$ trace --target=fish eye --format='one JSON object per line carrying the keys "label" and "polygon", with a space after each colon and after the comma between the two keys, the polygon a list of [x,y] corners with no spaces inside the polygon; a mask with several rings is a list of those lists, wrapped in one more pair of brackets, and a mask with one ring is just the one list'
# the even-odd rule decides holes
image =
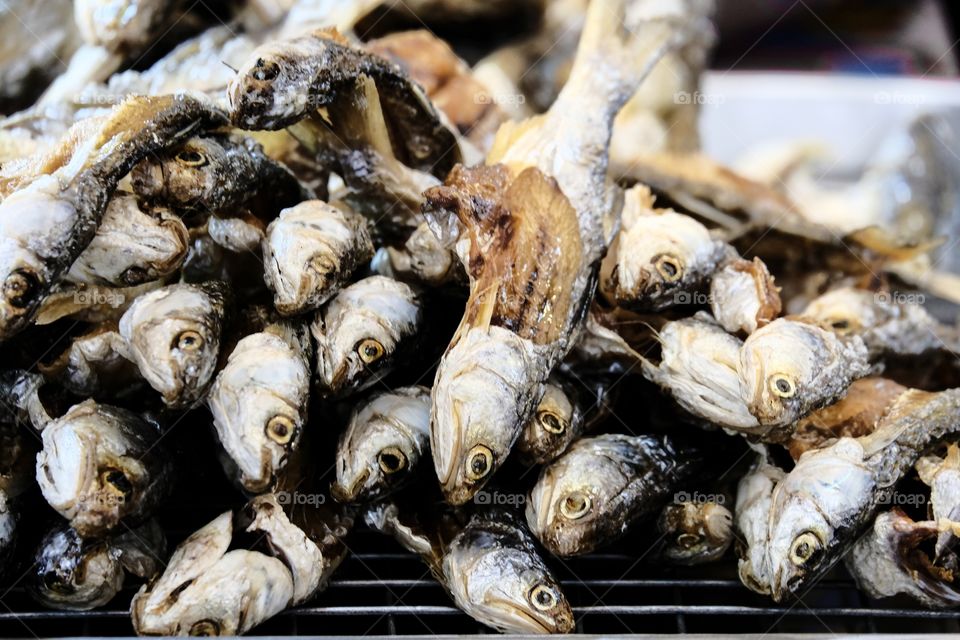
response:
{"label": "fish eye", "polygon": [[558,598],[556,592],[551,586],[543,584],[537,584],[529,591],[528,599],[535,608],[541,611],[547,611],[555,607],[558,602]]}
{"label": "fish eye", "polygon": [[260,81],[269,81],[275,79],[279,74],[279,66],[275,63],[266,61],[261,58],[258,58],[255,64],[255,69],[253,73],[254,78]]}
{"label": "fish eye", "polygon": [[266,435],[274,442],[281,445],[287,445],[292,439],[296,428],[294,422],[286,416],[282,415],[275,415],[266,423],[265,430]]}
{"label": "fish eye", "polygon": [[174,347],[182,351],[193,352],[199,351],[203,346],[204,342],[203,338],[198,332],[191,330],[186,330],[177,335]]}
{"label": "fish eye", "polygon": [[683,533],[677,537],[676,542],[678,546],[684,549],[690,549],[692,548],[701,542],[701,537],[698,535],[690,533]]}
{"label": "fish eye", "polygon": [[387,447],[379,452],[377,456],[378,464],[382,471],[387,474],[392,474],[402,470],[406,467],[407,463],[406,455],[397,447]]}
{"label": "fish eye", "polygon": [[102,486],[111,490],[124,497],[130,495],[133,491],[133,486],[128,477],[120,470],[113,468],[103,470],[100,474],[100,479]]}
{"label": "fish eye", "polygon": [[852,328],[852,324],[848,319],[842,318],[838,318],[830,321],[829,326],[835,331],[839,333],[845,333],[849,332]]}
{"label": "fish eye", "polygon": [[209,619],[204,619],[194,623],[189,630],[189,636],[218,636],[220,633],[220,624],[216,621]]}
{"label": "fish eye", "polygon": [[790,559],[793,564],[797,566],[802,566],[819,556],[823,548],[823,544],[820,538],[812,531],[805,531],[797,536],[793,542],[790,551]]}
{"label": "fish eye", "polygon": [[677,257],[669,255],[663,255],[658,257],[655,263],[655,268],[662,278],[667,282],[676,282],[683,276],[683,267],[682,263]]}
{"label": "fish eye", "polygon": [[466,472],[468,477],[472,480],[479,480],[489,474],[493,466],[493,455],[490,449],[483,445],[477,445],[470,450],[467,457]]}
{"label": "fish eye", "polygon": [[796,386],[793,380],[785,374],[773,374],[769,379],[769,387],[772,393],[782,398],[792,398],[796,393]]}
{"label": "fish eye", "polygon": [[123,283],[131,286],[140,284],[146,281],[148,277],[147,271],[141,267],[135,266],[131,266],[122,273],[120,277]]}
{"label": "fish eye", "polygon": [[39,280],[36,275],[32,271],[25,269],[17,269],[9,274],[3,283],[3,296],[6,301],[11,304],[14,308],[21,309],[28,307],[39,292]]}
{"label": "fish eye", "polygon": [[543,429],[550,433],[557,434],[562,434],[566,430],[567,422],[551,411],[544,410],[538,413],[537,419]]}
{"label": "fish eye", "polygon": [[567,495],[561,499],[559,506],[560,513],[566,518],[570,520],[575,520],[581,518],[587,514],[592,507],[592,499],[585,493],[578,490]]}
{"label": "fish eye", "polygon": [[384,356],[385,350],[382,344],[378,341],[372,338],[367,338],[358,343],[356,350],[362,361],[366,364],[372,364]]}
{"label": "fish eye", "polygon": [[175,157],[176,161],[185,166],[194,168],[205,166],[208,162],[207,157],[202,153],[198,151],[190,149],[184,149],[177,153]]}

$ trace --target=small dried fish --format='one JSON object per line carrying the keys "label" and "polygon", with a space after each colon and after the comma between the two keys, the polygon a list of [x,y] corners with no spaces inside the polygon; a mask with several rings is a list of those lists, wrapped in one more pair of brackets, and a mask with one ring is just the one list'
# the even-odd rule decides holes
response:
{"label": "small dried fish", "polygon": [[859,336],[869,348],[872,357],[876,358],[885,354],[914,355],[930,350],[958,348],[957,334],[940,325],[922,306],[911,301],[901,301],[894,294],[887,292],[875,292],[849,287],[842,287],[831,291],[810,302],[801,315],[842,336]]}
{"label": "small dried fish", "polygon": [[373,385],[389,373],[400,354],[412,346],[412,342],[422,328],[423,316],[419,294],[408,285],[382,276],[371,276],[345,288],[318,311],[311,325],[311,332],[316,342],[318,387],[324,394],[337,395],[354,392]]}
{"label": "small dried fish", "polygon": [[71,408],[67,413],[46,425],[42,431],[43,450],[38,454],[36,465],[37,481],[48,504],[70,522],[71,526],[83,537],[98,536],[115,529],[122,523],[135,524],[146,519],[169,494],[173,484],[173,461],[159,442],[160,434],[158,429],[130,411],[101,404],[89,399]]}
{"label": "small dried fish", "polygon": [[846,566],[860,588],[873,598],[883,598],[906,594],[926,607],[937,609],[956,607],[960,602],[960,587],[956,584],[953,571],[935,565],[920,547],[922,543],[943,533],[935,522],[915,522],[897,507],[878,515],[871,529],[855,543],[845,559]]}
{"label": "small dried fish", "polygon": [[737,370],[742,344],[738,338],[728,333],[708,314],[701,312],[693,317],[666,323],[656,337],[661,347],[661,362],[656,365],[642,358],[642,370],[644,377],[669,391],[677,403],[686,411],[697,418],[729,430],[750,435],[768,436],[772,429],[761,425],[748,409],[740,394],[740,380]]}
{"label": "small dried fish", "polygon": [[395,140],[400,160],[410,167],[443,177],[460,158],[457,142],[453,132],[446,127],[423,90],[396,65],[380,57],[353,46],[334,32],[317,31],[309,35],[264,44],[251,53],[228,88],[232,123],[247,129],[279,129],[295,123],[334,102],[344,90],[350,91],[360,76],[366,76],[374,80],[393,130],[398,133]]}
{"label": "small dried fish", "polygon": [[734,539],[733,516],[728,508],[716,500],[700,502],[685,502],[667,505],[662,511],[658,520],[658,530],[665,542],[660,551],[660,556],[670,563],[685,565],[694,565],[715,561],[722,557],[730,546]]}
{"label": "small dried fish", "polygon": [[479,510],[468,517],[465,522],[458,522],[455,515],[443,514],[438,522],[421,523],[418,516],[401,512],[397,505],[382,501],[368,510],[365,520],[372,528],[393,536],[408,550],[420,555],[460,609],[479,622],[505,633],[569,633],[574,627],[573,612],[559,584],[540,556],[533,540],[518,517],[511,512],[500,509]]}
{"label": "small dried fish", "polygon": [[281,212],[279,217],[269,225],[262,247],[264,259],[264,279],[274,294],[274,306],[282,315],[296,315],[315,309],[325,303],[349,280],[353,273],[373,257],[374,249],[367,222],[363,217],[349,210],[330,205],[320,200],[308,200]]}
{"label": "small dried fish", "polygon": [[199,212],[205,215],[212,213],[230,213],[242,206],[250,207],[257,216],[267,220],[272,219],[282,209],[314,197],[312,192],[301,184],[289,169],[266,155],[261,144],[246,136],[233,133],[212,133],[192,137],[181,145],[167,148],[141,161],[130,173],[134,192],[146,200],[167,206],[177,211]]}
{"label": "small dried fish", "polygon": [[343,540],[352,526],[352,517],[323,508],[283,507],[277,495],[266,494],[253,499],[237,513],[225,512],[186,539],[174,552],[161,576],[139,590],[130,605],[134,629],[140,635],[240,635],[289,607],[306,601],[322,590],[347,552]]}
{"label": "small dried fish", "polygon": [[112,194],[119,182],[141,158],[166,146],[176,144],[196,130],[223,124],[223,116],[202,102],[186,96],[130,97],[105,116],[79,122],[60,145],[43,156],[35,158],[17,174],[3,181],[2,192],[10,194],[0,204],[0,278],[3,296],[0,300],[0,340],[6,339],[24,328],[33,318],[42,300],[62,278],[94,237]]}
{"label": "small dried fish", "polygon": [[374,396],[354,412],[346,430],[341,436],[337,451],[337,478],[331,489],[333,496],[341,502],[363,502],[384,497],[409,481],[426,452],[429,442],[430,389],[420,386],[400,388]]}
{"label": "small dried fish", "polygon": [[215,372],[230,299],[229,286],[223,281],[211,281],[199,285],[187,284],[170,285],[137,298],[120,320],[119,331],[129,348],[130,356],[149,385],[161,394],[165,404],[172,407],[187,407],[203,399]]}
{"label": "small dried fish", "polygon": [[90,610],[103,606],[112,600],[123,586],[127,574],[146,581],[161,571],[166,544],[165,536],[154,519],[139,527],[101,540],[87,540],[79,536],[76,531],[66,524],[59,525],[44,536],[37,550],[30,591],[34,598],[47,607],[66,610]]}
{"label": "small dried fish", "polygon": [[181,266],[187,255],[189,236],[186,226],[180,218],[165,208],[143,209],[134,195],[118,191],[111,199],[95,236],[73,264],[64,278],[65,282],[124,287],[136,286],[171,275]]}
{"label": "small dried fish", "polygon": [[[946,454],[942,457],[935,454],[924,456],[917,461],[916,467],[921,480],[931,488],[930,503],[931,518],[938,523],[946,522],[960,523],[960,448],[954,441],[947,445]],[[953,545],[957,535],[951,530],[942,532],[937,536],[934,559],[939,560]]]}
{"label": "small dried fish", "polygon": [[751,334],[742,345],[738,367],[741,397],[760,424],[769,427],[788,427],[811,411],[829,403],[843,394],[853,380],[867,375],[871,372],[867,347],[858,335],[843,338],[812,324],[781,317]]}
{"label": "small dried fish", "polygon": [[734,512],[736,528],[740,535],[736,547],[739,558],[738,565],[738,572],[741,582],[748,588],[761,594],[770,595],[770,577],[766,569],[763,543],[767,538],[768,519],[771,512],[772,497],[776,486],[786,475],[785,471],[771,462],[765,449],[761,449],[756,461],[750,470],[739,480]]}
{"label": "small dried fish", "polygon": [[136,365],[128,359],[126,343],[114,327],[108,323],[84,335],[79,336],[72,341],[69,347],[52,362],[45,365],[38,365],[38,369],[46,376],[57,381],[66,389],[80,396],[88,396],[97,395],[120,388],[133,386],[139,377],[139,371]]}
{"label": "small dried fish", "polygon": [[216,432],[227,459],[227,470],[247,492],[262,493],[271,489],[293,453],[297,449],[306,423],[310,386],[310,338],[305,326],[281,323],[268,326],[264,330],[247,336],[239,341],[211,386],[207,399]]}
{"label": "small dried fish", "polygon": [[673,496],[681,482],[690,478],[698,467],[702,467],[702,453],[689,447],[679,447],[669,437],[637,436],[607,434],[581,439],[559,458],[543,469],[531,493],[526,509],[526,518],[532,532],[547,549],[559,557],[588,553],[619,538],[631,524],[642,518],[655,515]]}
{"label": "small dried fish", "polygon": [[713,315],[724,329],[731,333],[751,334],[758,328],[764,326],[776,318],[783,309],[778,288],[774,285],[774,280],[763,261],[756,257],[751,261],[738,259],[725,265],[713,274],[710,285],[710,304]]}
{"label": "small dried fish", "polygon": [[[420,283],[428,286],[437,287],[449,283],[455,283],[466,280],[462,267],[455,254],[437,238],[426,223],[422,223],[410,235],[401,247],[387,247],[385,259],[389,262],[388,272],[398,279]],[[382,254],[378,253],[375,263]]]}
{"label": "small dried fish", "polygon": [[871,434],[860,438],[841,438],[834,443],[803,454],[793,469],[775,487],[766,520],[766,533],[754,542],[758,548],[748,550],[751,555],[759,553],[763,556],[763,568],[755,578],[762,576],[773,598],[780,602],[787,594],[796,592],[825,572],[853,543],[858,535],[870,522],[882,500],[911,469],[924,450],[935,441],[956,432],[958,425],[956,418],[960,405],[960,388],[936,393],[911,390],[901,395]]}
{"label": "small dried fish", "polygon": [[695,302],[693,294],[703,288],[714,273],[726,262],[735,257],[735,251],[695,219],[668,209],[654,209],[654,198],[648,187],[640,185],[625,192],[620,231],[615,237],[601,266],[600,277],[600,292],[613,304],[640,311],[657,311],[673,306]]}

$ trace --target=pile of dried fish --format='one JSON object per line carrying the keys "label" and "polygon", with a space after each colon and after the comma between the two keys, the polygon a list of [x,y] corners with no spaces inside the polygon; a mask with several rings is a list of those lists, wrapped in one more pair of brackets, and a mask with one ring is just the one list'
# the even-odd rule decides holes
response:
{"label": "pile of dried fish", "polygon": [[[695,90],[713,39],[711,0],[637,0],[341,2],[247,0],[212,13],[174,1],[75,0],[73,22],[57,17],[70,3],[6,3],[4,10],[45,33],[39,45],[7,33],[0,132],[0,571],[23,579],[44,607],[86,610],[111,604],[124,585],[142,583],[129,606],[135,631],[147,635],[240,634],[324,591],[358,526],[387,534],[422,559],[459,609],[490,628],[513,633],[570,632],[577,615],[554,572],[556,558],[584,554],[653,529],[658,537],[636,556],[682,565],[727,562],[735,546],[743,585],[779,600],[806,590],[841,560],[870,597],[905,595],[928,607],[960,606],[960,330],[923,307],[926,298],[960,304],[956,276],[934,270],[931,234],[906,238],[883,206],[850,213],[848,224],[824,225],[780,180],[743,177],[699,152],[696,102],[676,102],[674,92]],[[523,31],[472,66],[429,30],[370,32],[374,24],[401,25],[412,13],[428,25],[504,22]],[[931,230],[950,226],[920,187],[915,204]],[[197,475],[229,481],[218,493],[191,481]],[[52,78],[49,56],[71,57],[67,72]],[[877,172],[858,189],[887,188]],[[488,504],[491,491],[516,498]]]}

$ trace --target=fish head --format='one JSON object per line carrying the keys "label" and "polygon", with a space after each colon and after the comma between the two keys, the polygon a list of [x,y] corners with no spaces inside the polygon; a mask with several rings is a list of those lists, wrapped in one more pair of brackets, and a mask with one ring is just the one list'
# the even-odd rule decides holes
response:
{"label": "fish head", "polygon": [[0,203],[0,341],[10,338],[28,325],[45,296],[56,281],[55,263],[63,257],[59,254],[75,239],[78,213],[75,206],[59,196],[60,192],[59,181],[55,176],[42,176],[26,187],[11,194]]}
{"label": "fish head", "polygon": [[235,178],[239,172],[237,164],[246,164],[243,154],[231,153],[232,148],[225,146],[223,138],[194,136],[181,145],[150,156],[135,166],[130,175],[134,190],[139,196],[149,201],[160,202],[175,209],[200,210],[217,210],[222,202],[221,193],[225,188],[225,183]]}
{"label": "fish head", "polygon": [[143,448],[137,448],[116,420],[115,408],[110,413],[91,399],[70,409],[65,415],[48,425],[42,432],[43,448],[37,457],[37,478],[43,495],[52,508],[69,520],[73,528],[83,536],[98,535],[113,528],[124,518],[135,513],[154,480],[142,458]]}
{"label": "fish head", "polygon": [[187,407],[201,399],[211,381],[216,368],[220,344],[222,315],[222,300],[214,299],[198,287],[187,285],[172,285],[138,297],[124,314],[119,323],[120,332],[128,346],[141,374],[153,389],[161,393],[164,403],[172,407]]}
{"label": "fish head", "polygon": [[419,327],[421,318],[417,296],[409,286],[381,276],[372,276],[343,290],[326,307],[320,310],[311,326],[311,332],[316,342],[317,352],[316,372],[318,385],[324,394],[335,395],[362,390],[376,383],[391,371],[400,350],[407,346]]}
{"label": "fish head", "polygon": [[352,270],[353,261],[350,223],[338,209],[320,201],[307,201],[284,211],[269,225],[263,247],[266,280],[274,294],[274,305],[280,313],[287,315],[297,314],[320,306],[330,298],[342,276]]}
{"label": "fish head", "polygon": [[36,578],[30,586],[32,591],[43,603],[56,608],[74,608],[87,609],[103,605],[115,596],[122,586],[125,574],[122,566],[110,551],[107,543],[103,541],[85,542],[71,526],[53,530],[43,538],[37,550],[35,573]]}
{"label": "fish head", "polygon": [[769,578],[770,594],[778,602],[820,576],[838,559],[848,544],[852,543],[860,520],[868,516],[874,506],[876,483],[872,471],[865,465],[863,446],[852,438],[842,438],[830,446],[805,453],[794,468],[774,489],[768,520],[768,533],[766,543],[766,574]]}
{"label": "fish head", "polygon": [[780,318],[751,334],[741,348],[738,370],[741,396],[751,412],[762,425],[779,426],[793,423],[815,406],[822,403],[826,389],[819,384],[827,366],[835,361],[828,342],[824,340],[826,332],[815,326]]}
{"label": "fish head", "polygon": [[299,444],[305,421],[311,374],[305,362],[282,338],[271,334],[260,333],[242,338],[211,387],[207,400],[221,445],[238,473],[238,480],[246,491],[257,494],[266,491],[275,483],[277,475],[286,465],[291,454]]}
{"label": "fish head", "polygon": [[823,327],[842,335],[855,334],[878,323],[878,309],[876,305],[876,295],[868,291],[846,287],[842,287],[826,293],[811,301],[801,315],[814,320]]}
{"label": "fish head", "polygon": [[104,47],[113,51],[120,50],[128,47],[134,49],[157,36],[157,27],[165,24],[166,17],[169,16],[178,3],[171,0],[79,0],[74,4],[75,18],[77,26],[85,41],[90,44]]}
{"label": "fish head", "polygon": [[723,245],[711,236],[707,229],[690,217],[671,212],[661,214],[641,217],[638,224],[622,233],[617,239],[617,250],[609,254],[602,264],[600,277],[602,290],[620,306],[637,310],[656,311],[680,304],[693,303],[691,292],[699,289],[716,267],[723,255]]}
{"label": "fish head", "polygon": [[229,83],[227,91],[231,120],[236,126],[247,129],[277,130],[295,123],[310,111],[322,105],[312,105],[311,90],[316,70],[326,65],[326,48],[318,47],[316,42],[310,43],[300,39],[289,41],[269,42],[257,48],[239,69],[237,75]]}
{"label": "fish head", "polygon": [[527,522],[543,545],[553,553],[560,556],[570,556],[587,552],[603,542],[604,519],[607,513],[607,505],[612,505],[617,499],[617,493],[608,489],[607,478],[590,478],[587,473],[575,473],[561,458],[545,468],[532,491],[526,507]]}
{"label": "fish head", "polygon": [[688,502],[678,504],[668,505],[661,514],[659,527],[666,540],[664,556],[671,561],[683,564],[693,564],[712,560],[717,558],[725,552],[733,540],[733,515],[725,506],[715,501],[695,504]]}
{"label": "fish head", "polygon": [[441,360],[434,383],[431,419],[431,447],[435,468],[447,501],[453,504],[464,504],[486,484],[505,460],[536,405],[546,375],[534,354],[535,345],[510,331],[499,327],[469,328],[448,349]]}
{"label": "fish head", "polygon": [[576,407],[560,386],[548,383],[544,389],[544,393],[534,415],[525,425],[517,443],[518,450],[523,451],[537,463],[545,463],[565,450],[571,441],[576,437],[578,431],[576,423],[583,419]]}
{"label": "fish head", "polygon": [[[572,630],[574,621],[572,609],[559,585],[539,558],[521,548],[505,546],[473,557],[469,549],[461,549],[457,555],[445,557],[446,574],[460,583],[454,590],[461,606],[475,618],[496,629],[514,633],[565,633]],[[468,557],[457,557],[461,554]]]}
{"label": "fish head", "polygon": [[367,501],[385,496],[400,485],[417,465],[422,452],[422,446],[411,434],[384,417],[378,416],[369,422],[361,434],[344,434],[338,449],[336,480],[332,487],[332,493],[338,501],[346,502]]}

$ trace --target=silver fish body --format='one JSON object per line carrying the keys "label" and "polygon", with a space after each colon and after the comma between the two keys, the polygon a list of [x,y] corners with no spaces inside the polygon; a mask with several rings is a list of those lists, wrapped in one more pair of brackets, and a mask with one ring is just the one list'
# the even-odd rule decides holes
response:
{"label": "silver fish body", "polygon": [[409,480],[426,454],[429,442],[430,389],[420,386],[401,388],[374,396],[355,411],[346,430],[340,438],[337,453],[337,478],[331,490],[336,499],[347,502],[360,502],[381,498],[396,490]]}
{"label": "silver fish body", "polygon": [[44,497],[50,506],[70,522],[71,526],[83,537],[95,536],[114,530],[123,523],[137,523],[150,515],[170,493],[173,481],[173,464],[163,446],[159,444],[160,432],[139,416],[126,410],[88,400],[73,407],[65,414],[44,427],[42,433],[43,448],[37,457],[36,468],[37,480]]}
{"label": "silver fish body", "polygon": [[45,535],[36,551],[36,563],[32,571],[34,575],[30,585],[31,595],[43,605],[53,609],[76,610],[88,610],[100,607],[110,602],[122,588],[127,574],[146,580],[152,578],[161,569],[166,543],[163,532],[154,520],[139,527],[101,540],[84,540],[68,525],[60,525]]}
{"label": "silver fish body", "polygon": [[229,286],[223,281],[212,281],[201,284],[176,284],[167,286],[137,298],[120,319],[119,332],[127,344],[131,357],[150,386],[160,393],[165,404],[172,407],[186,407],[202,400],[212,380],[217,365],[222,335],[230,301]]}
{"label": "silver fish body", "polygon": [[911,469],[926,447],[936,440],[955,432],[958,427],[956,418],[960,405],[960,389],[934,393],[911,390],[902,394],[886,414],[872,434],[858,438],[841,437],[832,444],[803,453],[795,466],[775,487],[767,516],[767,533],[756,541],[760,548],[749,552],[763,554],[764,564],[761,572],[774,599],[778,601],[821,575],[848,549],[858,535],[869,523],[885,497],[889,497],[896,485]]}
{"label": "silver fish body", "polygon": [[842,338],[813,324],[784,318],[780,318],[752,333],[743,343],[737,368],[740,381],[741,397],[760,424],[770,427],[785,427],[795,422],[811,411],[827,404],[841,396],[853,380],[866,376],[871,372],[867,347],[859,336]]}
{"label": "silver fish body", "polygon": [[230,463],[228,468],[247,492],[261,493],[270,489],[298,446],[306,423],[310,386],[310,339],[304,326],[278,324],[245,337],[239,341],[210,388],[207,401],[218,438]]}
{"label": "silver fish body", "polygon": [[325,395],[339,395],[357,391],[372,385],[390,372],[399,354],[410,347],[423,325],[423,313],[419,294],[409,285],[381,276],[371,276],[342,289],[335,297],[318,310],[311,324],[311,332],[315,340],[317,352],[316,372],[318,388]]}
{"label": "silver fish body", "polygon": [[265,267],[264,279],[274,294],[274,306],[282,315],[296,315],[315,309],[329,300],[347,282],[354,272],[373,257],[374,249],[366,221],[362,216],[317,200],[308,200],[281,212],[278,218],[269,225],[262,246]]}
{"label": "silver fish body", "polygon": [[701,454],[693,450],[678,449],[668,437],[661,437],[606,434],[579,440],[562,456],[544,468],[530,494],[526,509],[526,518],[532,532],[547,549],[558,556],[569,556],[587,553],[620,537],[634,521],[655,514],[673,497],[681,482],[691,477],[697,467],[702,466]]}
{"label": "silver fish body", "polygon": [[871,528],[854,544],[845,560],[846,566],[860,588],[873,598],[885,598],[903,594],[907,595],[926,607],[934,609],[953,608],[960,604],[960,590],[947,576],[951,575],[948,570],[938,574],[938,569],[920,547],[923,542],[936,537],[942,532],[935,522],[915,522],[898,508],[878,514]]}
{"label": "silver fish body", "polygon": [[222,115],[204,103],[187,96],[140,97],[129,98],[105,115],[77,123],[59,147],[36,159],[21,175],[14,176],[5,187],[15,189],[0,205],[0,291],[0,340],[8,338],[28,325],[35,315],[41,301],[66,274],[70,267],[94,238],[113,191],[136,162],[151,153],[186,138],[194,130],[222,123]]}
{"label": "silver fish body", "polygon": [[[342,541],[352,524],[352,520],[332,517],[307,527],[284,509],[275,494],[265,494],[253,499],[238,513],[225,512],[186,539],[174,552],[161,576],[139,590],[130,605],[134,629],[140,635],[240,635],[289,607],[304,602],[326,586],[330,576],[345,555],[346,549]],[[263,544],[250,549],[243,543],[249,536]]]}
{"label": "silver fish body", "polygon": [[186,226],[178,216],[163,208],[149,209],[141,208],[134,195],[119,192],[111,198],[95,236],[73,264],[65,277],[67,282],[128,287],[163,278],[175,272],[187,257],[189,235]]}

